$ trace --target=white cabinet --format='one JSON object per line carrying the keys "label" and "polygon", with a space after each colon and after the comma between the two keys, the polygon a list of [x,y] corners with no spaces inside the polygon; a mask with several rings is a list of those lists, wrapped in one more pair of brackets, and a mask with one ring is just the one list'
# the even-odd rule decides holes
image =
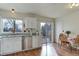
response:
{"label": "white cabinet", "polygon": [[24,46],[24,50],[28,50],[32,48],[32,37],[25,37],[23,44]]}
{"label": "white cabinet", "polygon": [[32,36],[32,48],[37,48],[41,46],[41,41],[38,35],[34,36]]}
{"label": "white cabinet", "polygon": [[23,50],[22,49],[22,38],[20,37],[10,37],[12,38],[5,37],[7,38],[3,38],[0,40],[1,42],[1,54],[6,54],[13,53],[19,51]]}
{"label": "white cabinet", "polygon": [[36,35],[29,37],[25,37],[23,44],[24,46],[24,50],[27,50],[36,48],[41,47],[41,41],[38,35],[34,36]]}
{"label": "white cabinet", "polygon": [[21,37],[16,36],[15,38],[15,36],[9,37],[0,38],[0,54],[3,55],[9,54],[17,52],[24,50],[28,50],[41,47],[41,41],[38,35],[35,35],[31,36],[27,36],[29,37],[24,36],[24,39]]}
{"label": "white cabinet", "polygon": [[26,28],[37,28],[37,22],[36,18],[32,17],[28,17],[23,20],[25,24]]}

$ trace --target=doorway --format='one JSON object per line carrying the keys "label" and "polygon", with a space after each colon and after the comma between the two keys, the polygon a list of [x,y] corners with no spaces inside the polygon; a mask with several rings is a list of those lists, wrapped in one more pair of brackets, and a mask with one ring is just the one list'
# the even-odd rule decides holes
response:
{"label": "doorway", "polygon": [[41,32],[42,42],[43,44],[50,43],[51,43],[52,39],[51,41],[51,23],[42,22],[40,23],[41,27]]}
{"label": "doorway", "polygon": [[57,55],[57,54],[53,46],[53,34],[54,36],[53,29],[54,31],[53,27],[54,29],[53,22],[41,22],[40,25],[41,29],[41,33],[42,43],[42,47],[41,56],[50,56]]}

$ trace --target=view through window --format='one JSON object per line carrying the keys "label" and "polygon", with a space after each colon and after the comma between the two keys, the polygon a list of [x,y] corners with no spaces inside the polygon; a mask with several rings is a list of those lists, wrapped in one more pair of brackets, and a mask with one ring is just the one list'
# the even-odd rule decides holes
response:
{"label": "view through window", "polygon": [[3,22],[3,32],[11,32],[13,28],[15,28],[15,32],[22,32],[22,28],[23,24],[22,26],[23,22],[22,20],[18,20],[8,19],[4,19],[2,20]]}

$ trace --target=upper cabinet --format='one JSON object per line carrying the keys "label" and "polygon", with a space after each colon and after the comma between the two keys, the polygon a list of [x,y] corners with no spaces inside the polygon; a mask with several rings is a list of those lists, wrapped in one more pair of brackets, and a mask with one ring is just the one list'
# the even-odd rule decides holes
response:
{"label": "upper cabinet", "polygon": [[37,18],[31,17],[27,17],[24,19],[25,27],[28,28],[37,28]]}

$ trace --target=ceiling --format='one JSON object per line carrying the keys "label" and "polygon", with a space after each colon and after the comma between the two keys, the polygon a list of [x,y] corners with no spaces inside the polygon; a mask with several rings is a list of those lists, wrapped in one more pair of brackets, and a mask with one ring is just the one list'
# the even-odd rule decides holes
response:
{"label": "ceiling", "polygon": [[67,3],[0,3],[0,9],[3,10],[8,10],[8,11],[13,8],[14,8],[16,12],[27,13],[32,13],[43,16],[49,17],[53,18],[51,17],[62,17],[62,16],[70,13],[79,9],[79,8],[73,8],[71,9],[69,8]]}

